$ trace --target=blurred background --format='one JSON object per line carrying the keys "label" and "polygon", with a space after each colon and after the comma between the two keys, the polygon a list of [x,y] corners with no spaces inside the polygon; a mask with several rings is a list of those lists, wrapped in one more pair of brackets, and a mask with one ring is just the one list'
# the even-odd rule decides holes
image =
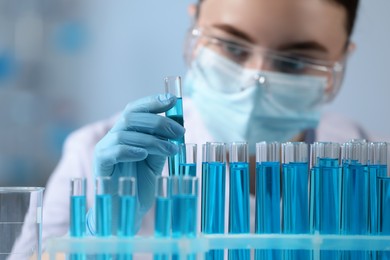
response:
{"label": "blurred background", "polygon": [[[0,186],[44,186],[60,157],[63,143],[68,134],[82,125],[107,117],[123,109],[127,103],[141,97],[163,91],[163,77],[169,75],[185,75],[185,65],[182,57],[185,34],[192,21],[187,17],[187,6],[195,0],[168,1],[154,0],[131,1],[127,0],[0,0]],[[390,34],[386,25],[390,24],[390,16],[386,13],[390,8],[389,0],[362,0],[358,21],[353,38],[357,45],[355,53],[351,56],[343,88],[333,103],[327,106],[326,110],[339,112],[361,123],[366,129],[387,141],[386,136],[390,136],[390,119],[385,116],[390,109],[390,86],[388,82],[390,53]]]}

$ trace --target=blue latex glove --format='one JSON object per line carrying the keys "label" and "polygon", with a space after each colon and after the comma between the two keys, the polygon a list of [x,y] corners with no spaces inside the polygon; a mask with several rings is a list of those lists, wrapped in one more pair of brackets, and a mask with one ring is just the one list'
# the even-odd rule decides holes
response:
{"label": "blue latex glove", "polygon": [[[115,214],[119,205],[115,205],[117,200],[117,185],[119,177],[124,176],[134,176],[137,181],[138,202],[136,230],[140,227],[142,217],[150,208],[154,201],[156,177],[161,174],[167,157],[178,153],[178,147],[167,139],[178,139],[184,135],[185,130],[180,124],[169,118],[157,114],[162,113],[173,107],[176,102],[176,97],[169,94],[163,94],[158,96],[148,97],[129,104],[123,112],[121,116],[113,127],[98,143],[95,148],[94,161],[94,172],[95,176],[111,176],[112,182],[113,208],[113,232],[115,232],[117,224],[118,218]],[[87,227],[90,233],[95,234],[95,216],[94,209],[89,211],[87,218]]]}

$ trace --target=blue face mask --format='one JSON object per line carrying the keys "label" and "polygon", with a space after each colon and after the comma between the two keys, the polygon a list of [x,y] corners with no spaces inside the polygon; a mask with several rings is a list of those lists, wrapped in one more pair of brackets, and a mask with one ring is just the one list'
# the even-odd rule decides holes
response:
{"label": "blue face mask", "polygon": [[206,126],[216,141],[228,142],[237,141],[247,141],[253,153],[256,142],[265,141],[276,141],[283,142],[288,141],[306,129],[314,128],[318,125],[320,117],[319,107],[326,88],[326,78],[311,76],[298,76],[275,72],[265,72],[246,69],[236,64],[208,49],[204,48],[198,54],[186,76],[184,83],[185,91],[191,97],[202,117]]}

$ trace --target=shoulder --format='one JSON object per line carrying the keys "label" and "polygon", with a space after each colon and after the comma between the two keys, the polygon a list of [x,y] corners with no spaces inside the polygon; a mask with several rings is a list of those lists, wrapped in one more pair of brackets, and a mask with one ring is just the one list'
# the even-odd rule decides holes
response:
{"label": "shoulder", "polygon": [[316,141],[322,141],[345,142],[351,139],[361,139],[363,138],[368,140],[372,139],[369,133],[356,121],[352,119],[340,114],[332,113],[328,112],[323,114],[322,118],[318,127],[316,131]]}

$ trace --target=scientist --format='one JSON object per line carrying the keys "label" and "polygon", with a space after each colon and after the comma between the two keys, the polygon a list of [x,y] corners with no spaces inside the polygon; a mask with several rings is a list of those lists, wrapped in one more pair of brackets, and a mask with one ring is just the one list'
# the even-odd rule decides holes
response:
{"label": "scientist", "polygon": [[[43,239],[66,234],[69,226],[69,179],[77,177],[88,178],[88,207],[92,209],[94,201],[93,191],[94,176],[111,176],[116,179],[132,170],[137,176],[139,201],[137,226],[140,234],[151,234],[153,226],[150,211],[153,201],[156,176],[166,174],[164,166],[167,157],[176,153],[179,149],[167,139],[178,139],[185,134],[186,141],[199,144],[209,141],[248,141],[252,149],[258,141],[304,141],[310,143],[316,140],[342,142],[352,138],[368,138],[359,126],[339,116],[322,114],[321,107],[333,99],[340,89],[348,56],[355,47],[350,38],[355,22],[359,0],[204,0],[189,8],[190,14],[194,16],[193,26],[189,31],[186,43],[185,56],[188,63],[188,71],[183,80],[185,129],[174,121],[161,115],[175,104],[176,97],[162,94],[131,102],[119,116],[89,125],[73,133],[65,143],[63,156],[48,183],[44,203]],[[95,233],[93,209],[88,215],[88,232]]]}

